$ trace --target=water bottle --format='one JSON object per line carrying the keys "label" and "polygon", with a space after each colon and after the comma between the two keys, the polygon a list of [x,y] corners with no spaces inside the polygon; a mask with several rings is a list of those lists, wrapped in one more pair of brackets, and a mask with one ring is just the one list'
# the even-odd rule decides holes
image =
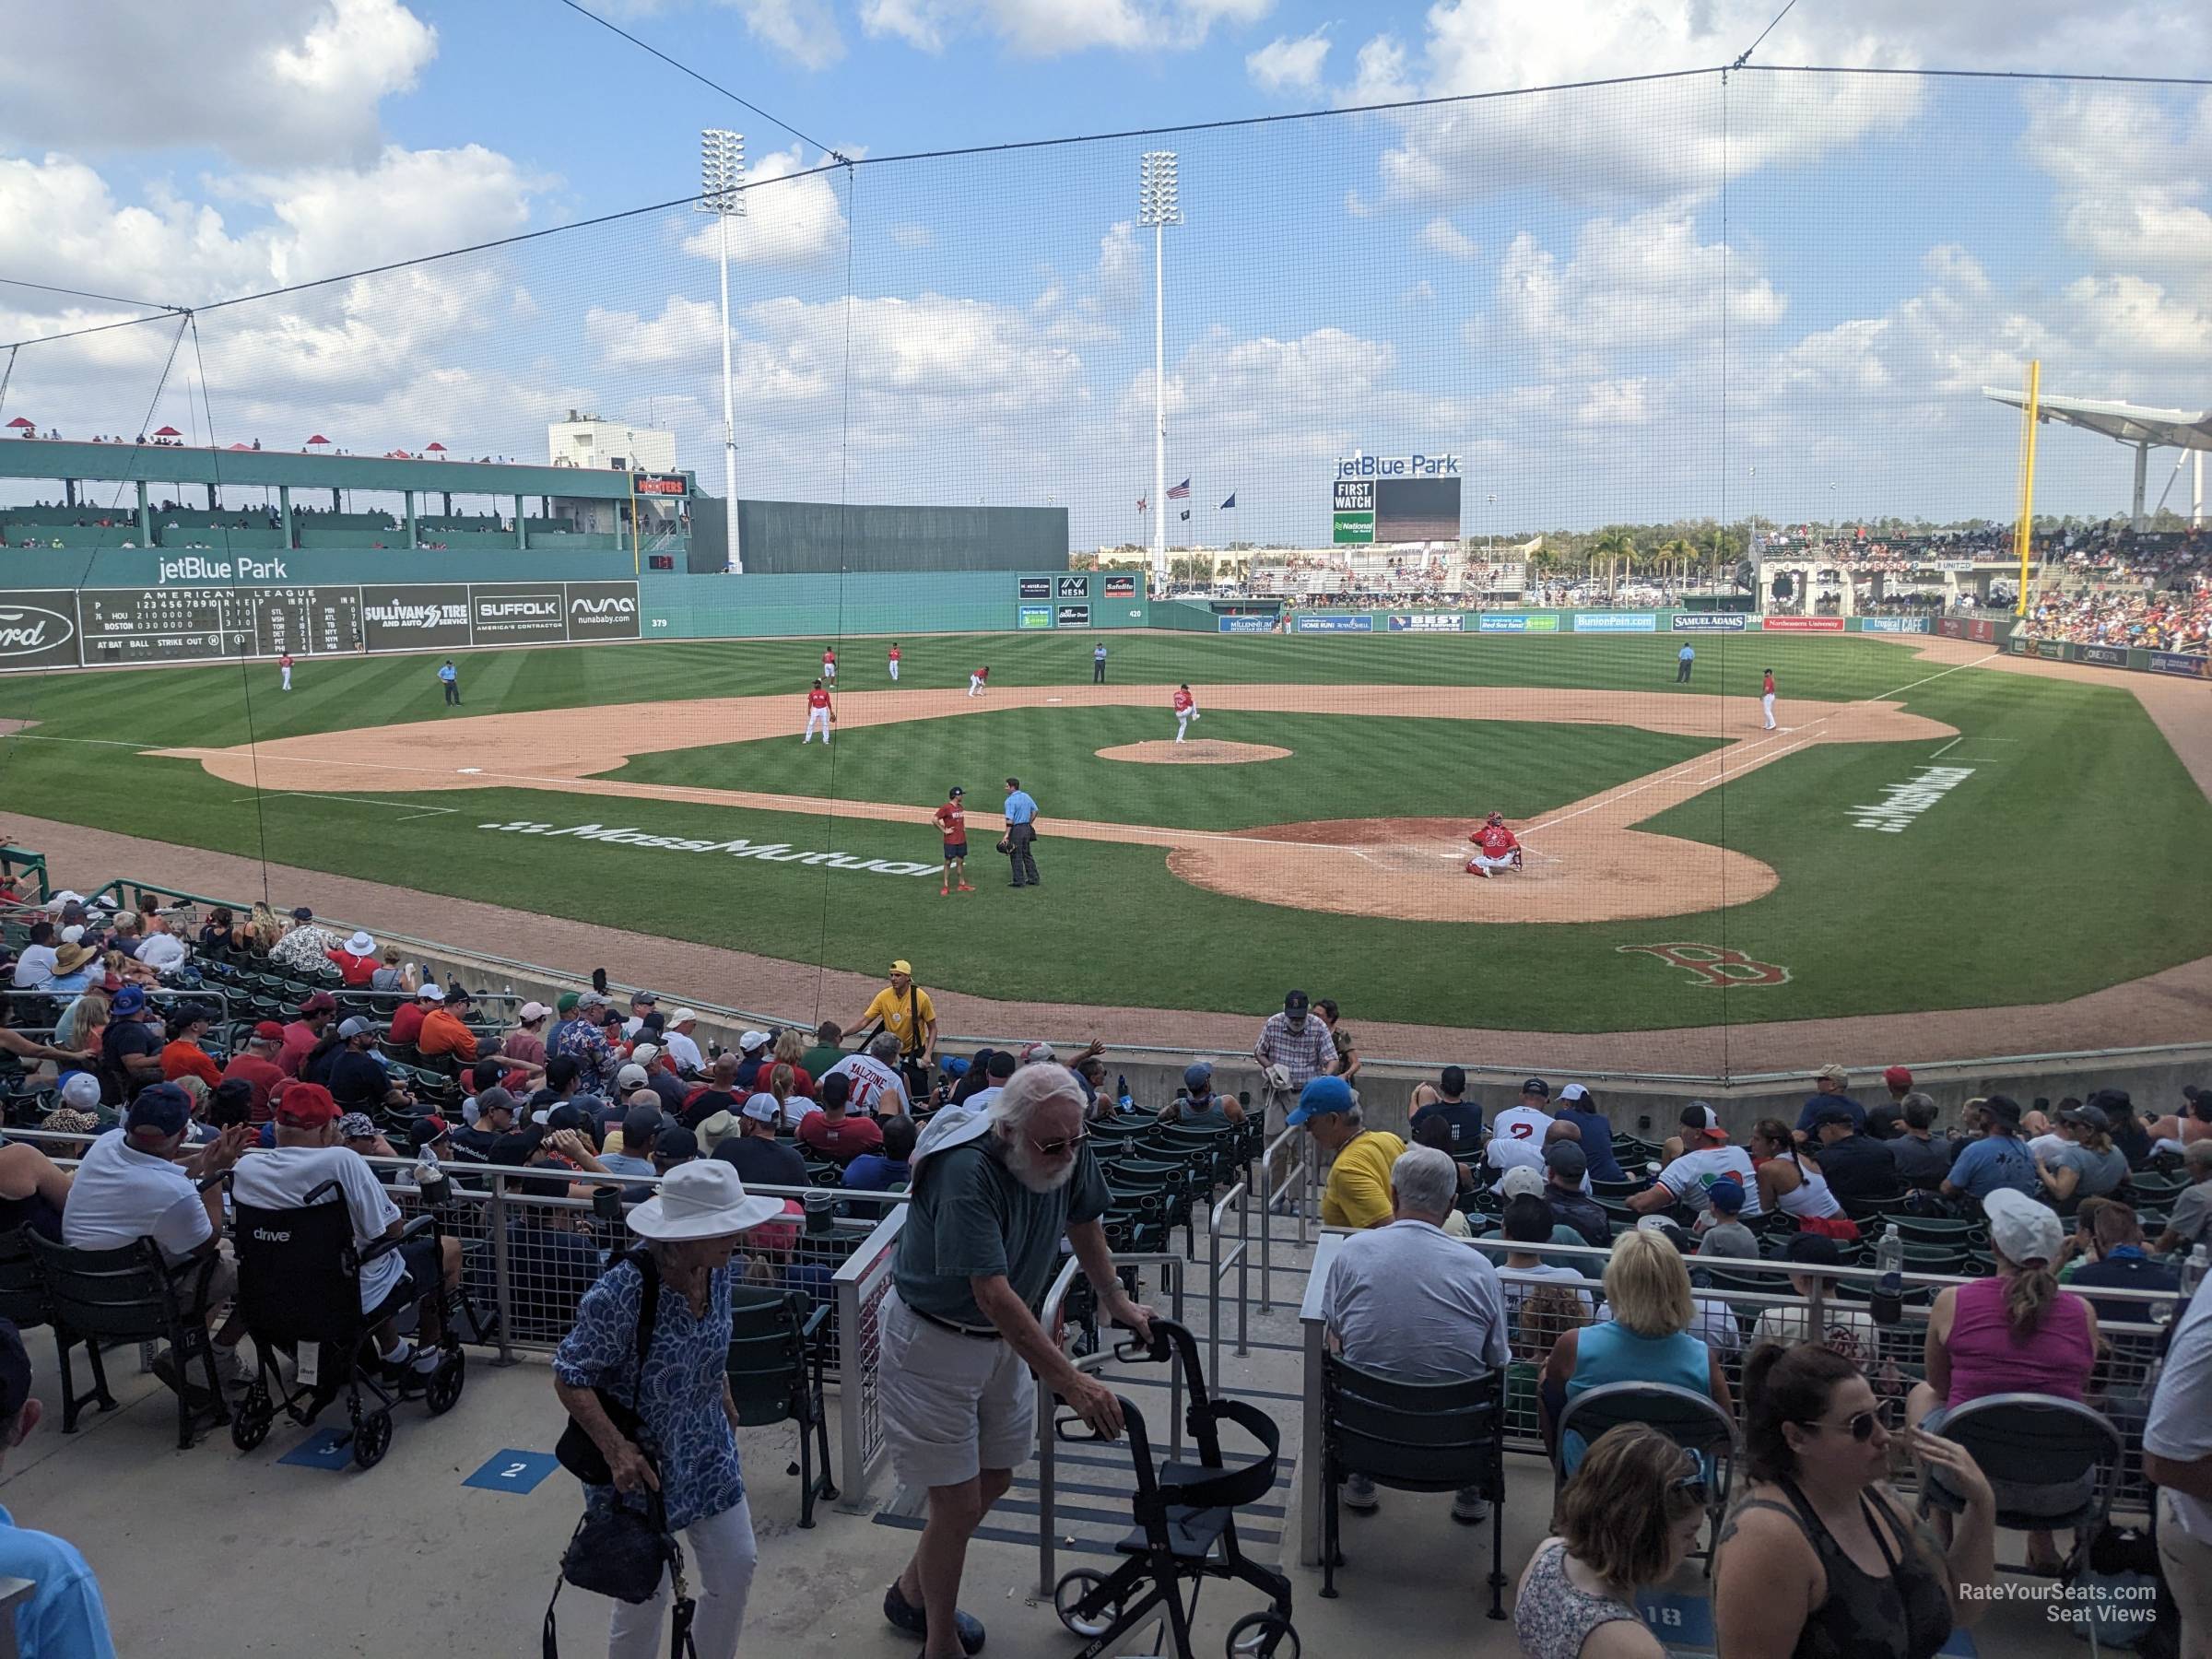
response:
{"label": "water bottle", "polygon": [[413,1172],[416,1185],[425,1205],[434,1209],[442,1206],[451,1196],[450,1184],[432,1148],[427,1145],[418,1150],[418,1160]]}
{"label": "water bottle", "polygon": [[1871,1302],[1872,1316],[1878,1324],[1892,1325],[1900,1323],[1902,1315],[1902,1292],[1903,1241],[1893,1222],[1885,1230],[1877,1245],[1876,1265],[1879,1275]]}
{"label": "water bottle", "polygon": [[2212,1272],[2212,1253],[2208,1253],[2208,1246],[2201,1241],[2194,1249],[2183,1265],[2180,1276],[2180,1298],[2186,1304]]}
{"label": "water bottle", "polygon": [[1134,1110],[1131,1093],[1125,1075],[1117,1073],[1116,1088],[1117,1110],[1124,1114],[1131,1113]]}

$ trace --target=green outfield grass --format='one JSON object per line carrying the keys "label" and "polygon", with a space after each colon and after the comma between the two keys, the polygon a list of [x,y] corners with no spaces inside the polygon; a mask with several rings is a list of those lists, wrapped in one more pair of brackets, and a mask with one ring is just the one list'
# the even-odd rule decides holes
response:
{"label": "green outfield grass", "polygon": [[657,783],[690,784],[877,802],[915,801],[925,815],[957,782],[979,809],[995,810],[1006,775],[1018,775],[1049,818],[1222,830],[1324,818],[1442,816],[1476,818],[1493,808],[1519,820],[1706,752],[1719,742],[1612,726],[1214,711],[1193,730],[1203,738],[1288,747],[1285,759],[1225,766],[1173,766],[1100,759],[1095,749],[1171,736],[1171,724],[1159,709],[1027,707],[845,730],[828,747],[786,737],[643,755],[602,777]]}
{"label": "green outfield grass", "polygon": [[[1760,667],[1776,667],[1786,724],[1797,702],[1885,695],[1967,735],[1938,764],[1972,764],[1972,775],[1896,836],[1852,829],[1843,809],[1912,778],[1943,744],[1818,745],[1690,801],[1648,827],[1762,858],[1783,879],[1766,899],[1735,904],[1688,852],[1681,879],[1700,908],[1667,920],[1570,926],[1469,925],[1363,920],[1227,899],[1176,880],[1158,848],[1051,839],[1051,814],[1217,828],[1325,817],[1536,812],[1697,752],[1697,741],[1612,728],[1217,712],[1204,734],[1291,747],[1290,760],[1188,771],[1097,761],[1095,748],[1172,733],[1156,709],[1006,709],[841,735],[834,753],[839,797],[917,802],[914,825],[514,790],[379,794],[378,804],[253,793],[138,750],[443,718],[430,657],[303,663],[288,698],[266,665],[0,679],[0,715],[41,723],[27,737],[0,740],[0,807],[547,912],[872,972],[890,952],[916,959],[931,984],[1012,997],[1265,1012],[1293,981],[1345,1003],[1348,1017],[1581,1031],[1712,1023],[1722,998],[1677,970],[1620,947],[1692,941],[1735,947],[1790,969],[1789,983],[1726,998],[1735,1021],[2041,1001],[2078,994],[2212,952],[2212,887],[2196,875],[2212,810],[2134,699],[2120,688],[1952,671],[1886,641],[1702,637],[1694,691],[1756,688]],[[1115,682],[1459,684],[1670,689],[1677,639],[1281,638],[1110,635]],[[620,705],[715,694],[796,693],[814,675],[819,643],[774,641],[515,652],[463,658],[465,713]],[[994,857],[978,846],[979,895],[940,900],[934,879],[484,829],[521,821],[924,863],[936,854],[924,812],[960,773],[985,807],[1008,771],[1039,791],[1048,817],[1040,891],[1007,894]],[[974,663],[990,661],[994,684],[1088,683],[1090,639],[1061,636],[908,641],[905,685],[961,686]],[[621,775],[818,794],[827,756],[802,747],[792,738],[641,759]],[[885,686],[878,641],[848,642],[841,688]]]}

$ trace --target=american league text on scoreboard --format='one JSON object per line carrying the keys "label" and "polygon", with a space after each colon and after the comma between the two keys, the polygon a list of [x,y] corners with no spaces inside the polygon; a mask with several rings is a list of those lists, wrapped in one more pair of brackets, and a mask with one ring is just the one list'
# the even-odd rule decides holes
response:
{"label": "american league text on scoreboard", "polygon": [[1455,454],[1416,454],[1377,457],[1362,453],[1337,460],[1333,488],[1332,540],[1338,545],[1458,542],[1461,535],[1461,459]]}

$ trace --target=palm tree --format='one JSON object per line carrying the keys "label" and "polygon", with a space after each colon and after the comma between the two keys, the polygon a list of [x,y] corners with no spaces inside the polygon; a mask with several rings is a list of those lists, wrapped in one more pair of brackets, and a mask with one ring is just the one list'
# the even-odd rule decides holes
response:
{"label": "palm tree", "polygon": [[1599,535],[1592,545],[1590,550],[1594,558],[1606,561],[1608,569],[1608,599],[1617,595],[1621,568],[1624,563],[1632,571],[1639,551],[1632,535],[1625,529],[1612,529]]}
{"label": "palm tree", "polygon": [[1687,582],[1691,566],[1697,558],[1697,549],[1691,542],[1678,536],[1664,542],[1656,550],[1664,568],[1670,567]]}

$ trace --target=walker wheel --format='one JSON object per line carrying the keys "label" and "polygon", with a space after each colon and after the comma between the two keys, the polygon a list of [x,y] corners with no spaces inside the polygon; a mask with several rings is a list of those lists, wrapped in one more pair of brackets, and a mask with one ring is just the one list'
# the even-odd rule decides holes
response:
{"label": "walker wheel", "polygon": [[380,1409],[362,1419],[356,1432],[353,1449],[353,1460],[359,1467],[365,1470],[372,1467],[382,1459],[391,1443],[393,1430],[390,1411]]}
{"label": "walker wheel", "polygon": [[1246,1615],[1230,1627],[1225,1646],[1230,1659],[1299,1659],[1301,1643],[1290,1620],[1270,1610]]}
{"label": "walker wheel", "polygon": [[1063,1625],[1072,1633],[1087,1640],[1098,1638],[1112,1629],[1120,1613],[1119,1604],[1111,1604],[1088,1615],[1079,1615],[1077,1609],[1083,1600],[1105,1582],[1104,1575],[1091,1569],[1075,1569],[1063,1575],[1054,1587],[1053,1607]]}
{"label": "walker wheel", "polygon": [[252,1452],[265,1440],[273,1422],[274,1407],[267,1395],[257,1383],[241,1403],[231,1423],[231,1439],[236,1449],[241,1452]]}

